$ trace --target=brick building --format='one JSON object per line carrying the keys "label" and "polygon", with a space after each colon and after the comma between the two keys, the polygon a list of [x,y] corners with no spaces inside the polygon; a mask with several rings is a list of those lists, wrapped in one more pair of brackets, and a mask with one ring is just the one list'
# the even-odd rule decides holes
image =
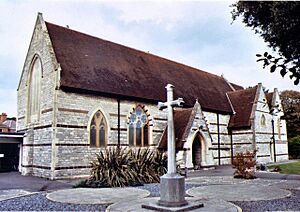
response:
{"label": "brick building", "polygon": [[15,132],[16,130],[16,119],[14,118],[7,118],[7,114],[6,113],[2,113],[0,116],[0,132]]}
{"label": "brick building", "polygon": [[166,149],[166,128],[167,122],[166,111],[158,111],[157,102],[166,100],[165,86],[170,83],[175,86],[174,98],[181,97],[185,100],[184,108],[174,110],[176,134],[177,157],[183,159],[183,166],[189,168],[207,167],[231,163],[233,155],[237,152],[257,149],[257,161],[269,163],[275,160],[280,161],[288,159],[286,130],[278,91],[265,94],[261,84],[247,89],[232,83],[221,77],[147,53],[104,40],[44,21],[41,13],[38,16],[18,87],[18,107],[17,130],[25,133],[22,155],[22,174],[28,174],[55,179],[89,175],[90,162],[100,150],[108,146],[115,146],[119,142],[121,146],[147,146]]}

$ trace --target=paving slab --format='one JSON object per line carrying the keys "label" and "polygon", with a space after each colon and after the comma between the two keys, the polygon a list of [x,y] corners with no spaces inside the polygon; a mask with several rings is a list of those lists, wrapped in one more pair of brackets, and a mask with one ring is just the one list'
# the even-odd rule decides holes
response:
{"label": "paving slab", "polygon": [[228,201],[252,201],[267,200],[278,199],[287,197],[291,196],[291,192],[277,187],[273,186],[254,184],[235,184],[231,185],[213,185],[197,187],[192,188],[187,190],[187,194],[195,197],[202,198],[213,198],[222,199]]}
{"label": "paving slab", "polygon": [[142,198],[149,196],[150,192],[146,190],[136,188],[126,187],[124,188],[84,188],[68,189],[55,191],[48,194],[47,198],[52,201],[65,203],[82,204],[111,204],[120,201],[125,201]]}
{"label": "paving slab", "polygon": [[14,198],[19,197],[20,197],[24,196],[29,195],[34,193],[30,192],[20,189],[10,189],[6,190],[0,190],[0,201],[1,201]]}
{"label": "paving slab", "polygon": [[[241,212],[242,210],[237,206],[232,203],[227,202],[223,200],[214,199],[202,198],[203,199],[195,198],[186,198],[187,201],[195,203],[200,202],[204,204],[204,207],[192,210],[194,212],[199,212],[208,211],[212,212],[216,211],[229,212]],[[131,202],[126,201],[118,202],[109,206],[106,210],[106,212],[137,212],[154,211],[148,209],[142,208],[142,204],[156,204],[159,199],[159,197],[153,197],[149,198],[144,198],[136,200],[130,201]],[[175,208],[170,208],[170,211],[178,209],[174,207]]]}
{"label": "paving slab", "polygon": [[188,184],[208,185],[224,185],[243,184],[254,184],[271,185],[287,182],[287,180],[275,179],[262,179],[258,178],[254,179],[241,179],[235,178],[232,176],[201,176],[203,177],[198,177],[188,178],[184,181]]}

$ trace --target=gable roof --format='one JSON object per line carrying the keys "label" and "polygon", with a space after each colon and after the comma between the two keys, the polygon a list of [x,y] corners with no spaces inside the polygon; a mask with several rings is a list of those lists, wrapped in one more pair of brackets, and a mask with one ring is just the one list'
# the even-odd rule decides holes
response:
{"label": "gable roof", "polygon": [[[196,105],[192,108],[184,109],[182,108],[178,108],[174,109],[174,126],[175,136],[176,150],[182,150],[184,146],[184,144],[187,138],[196,114]],[[159,143],[158,146],[159,149],[167,149],[167,125],[166,127],[161,138]]]}
{"label": "gable roof", "polygon": [[243,90],[239,90],[234,92],[228,92],[228,96],[230,100],[235,111],[234,115],[230,117],[230,119],[228,127],[231,128],[247,128],[251,126],[251,123],[250,118],[257,90],[257,86]]}
{"label": "gable roof", "polygon": [[216,111],[226,113],[232,113],[230,105],[226,96],[226,92],[233,91],[223,78],[179,63],[175,62],[147,53],[72,30],[51,23],[45,22],[52,43],[56,58],[62,69],[61,76],[60,87],[67,91],[80,92],[80,91],[106,94],[112,96],[117,95],[155,101],[166,101],[165,86],[169,83],[175,85],[174,97],[183,97],[186,106],[191,108],[194,104],[196,98],[199,102],[203,110]]}
{"label": "gable roof", "polygon": [[11,119],[9,120],[7,120],[3,122],[4,123],[2,124],[7,126],[7,128],[15,130],[13,129],[16,129],[16,121]]}

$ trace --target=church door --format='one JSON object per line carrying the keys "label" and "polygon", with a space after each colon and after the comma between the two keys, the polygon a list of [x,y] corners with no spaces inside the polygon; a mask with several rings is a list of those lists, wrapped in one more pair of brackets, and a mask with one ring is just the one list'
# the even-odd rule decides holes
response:
{"label": "church door", "polygon": [[201,165],[202,157],[201,140],[201,139],[200,135],[197,135],[194,140],[192,146],[192,160],[194,167],[194,169],[200,169]]}

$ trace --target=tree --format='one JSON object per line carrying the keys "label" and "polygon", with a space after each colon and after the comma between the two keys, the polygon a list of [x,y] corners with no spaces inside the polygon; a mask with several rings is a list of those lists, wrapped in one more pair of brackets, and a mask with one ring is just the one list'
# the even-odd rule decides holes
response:
{"label": "tree", "polygon": [[263,54],[257,54],[258,62],[263,62],[263,68],[269,67],[271,73],[278,69],[283,78],[288,73],[290,73],[290,78],[294,80],[295,85],[299,84],[300,76],[300,40],[299,42],[300,34],[300,1],[239,1],[232,5],[233,9],[231,12],[233,21],[235,21],[239,15],[243,17],[242,21],[247,27],[251,27],[256,33],[261,35],[264,40],[279,56],[274,56],[267,52]]}
{"label": "tree", "polygon": [[284,119],[286,120],[287,126],[287,132],[288,138],[292,138],[296,136],[300,136],[300,92],[290,90],[286,90],[282,92],[281,91],[280,97],[281,95],[281,101],[283,108],[284,114]]}

